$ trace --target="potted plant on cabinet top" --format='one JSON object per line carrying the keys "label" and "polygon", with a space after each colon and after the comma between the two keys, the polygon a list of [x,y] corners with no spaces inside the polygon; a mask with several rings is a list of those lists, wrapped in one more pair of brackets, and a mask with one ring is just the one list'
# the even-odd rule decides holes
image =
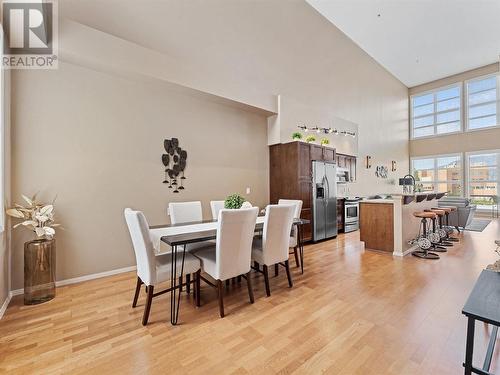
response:
{"label": "potted plant on cabinet top", "polygon": [[307,143],[311,143],[316,141],[316,137],[314,135],[310,135],[306,137],[305,140]]}
{"label": "potted plant on cabinet top", "polygon": [[329,139],[327,138],[322,138],[320,142],[321,145],[324,146],[329,145],[330,143]]}
{"label": "potted plant on cabinet top", "polygon": [[302,134],[299,132],[296,132],[292,133],[292,140],[296,140],[300,141],[302,138]]}
{"label": "potted plant on cabinet top", "polygon": [[42,303],[55,298],[56,243],[54,238],[55,228],[60,225],[54,222],[54,208],[53,204],[43,204],[36,201],[36,193],[32,198],[22,195],[28,206],[24,206],[17,204],[11,208],[6,210],[6,214],[14,218],[21,219],[21,222],[13,226],[13,228],[23,226],[33,231],[36,237],[35,239],[24,244],[24,301],[25,305],[29,305]]}

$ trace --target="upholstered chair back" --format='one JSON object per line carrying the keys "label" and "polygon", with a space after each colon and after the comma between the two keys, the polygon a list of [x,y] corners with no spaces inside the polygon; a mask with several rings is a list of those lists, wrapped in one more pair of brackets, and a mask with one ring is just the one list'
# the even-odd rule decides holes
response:
{"label": "upholstered chair back", "polygon": [[224,280],[250,272],[252,243],[254,235],[256,222],[258,211],[257,207],[242,209],[222,209],[219,211],[217,232],[216,253],[216,272],[215,279]]}
{"label": "upholstered chair back", "polygon": [[288,252],[290,235],[295,211],[295,207],[292,205],[269,205],[266,209],[266,215],[264,219],[264,224],[262,240],[262,245],[264,264],[270,265],[282,262],[288,259]]}
{"label": "upholstered chair back", "polygon": [[193,201],[191,202],[173,202],[169,203],[169,212],[171,223],[175,224],[200,221],[203,219],[202,210],[202,206],[200,201]]}
{"label": "upholstered chair back", "polygon": [[149,232],[149,226],[143,213],[139,211],[135,211],[127,207],[124,211],[125,218],[131,238],[135,254],[137,267],[137,276],[147,285],[156,285],[156,261],[154,249]]}
{"label": "upholstered chair back", "polygon": [[294,205],[295,208],[294,213],[294,218],[300,218],[303,202],[302,200],[295,200],[283,199],[279,199],[278,204],[279,205]]}
{"label": "upholstered chair back", "polygon": [[217,220],[218,218],[219,211],[224,208],[225,201],[221,200],[217,200],[219,201],[211,201],[210,203],[212,216],[213,220]]}

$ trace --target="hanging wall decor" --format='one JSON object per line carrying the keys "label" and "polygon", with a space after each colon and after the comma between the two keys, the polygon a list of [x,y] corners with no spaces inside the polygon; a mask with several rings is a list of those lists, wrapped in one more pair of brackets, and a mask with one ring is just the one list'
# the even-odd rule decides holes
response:
{"label": "hanging wall decor", "polygon": [[186,178],[184,174],[185,168],[186,168],[187,152],[180,147],[179,146],[179,140],[175,138],[164,140],[164,148],[166,153],[162,155],[162,162],[165,168],[165,178],[163,183],[168,184],[168,187],[172,189],[174,193],[179,193],[179,190],[184,190],[183,182]]}
{"label": "hanging wall decor", "polygon": [[387,166],[377,166],[376,169],[375,173],[376,177],[380,178],[384,178],[384,179],[388,178],[388,170]]}
{"label": "hanging wall decor", "polygon": [[369,169],[372,167],[372,157],[368,155],[367,157],[366,155],[366,168]]}

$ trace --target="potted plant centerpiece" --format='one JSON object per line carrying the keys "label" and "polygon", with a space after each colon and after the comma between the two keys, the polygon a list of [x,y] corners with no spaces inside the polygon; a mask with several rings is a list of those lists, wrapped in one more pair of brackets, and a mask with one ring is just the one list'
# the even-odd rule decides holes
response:
{"label": "potted plant centerpiece", "polygon": [[53,204],[43,204],[36,201],[36,194],[32,198],[22,195],[27,204],[26,207],[15,203],[15,206],[6,210],[6,214],[22,221],[14,225],[13,229],[22,226],[34,231],[36,238],[24,244],[24,305],[30,305],[42,303],[55,298],[56,243],[54,238],[55,232],[54,228],[58,226],[54,221],[54,208]]}
{"label": "potted plant centerpiece", "polygon": [[245,201],[245,198],[238,194],[232,194],[227,197],[224,202],[224,208],[229,209],[240,209]]}

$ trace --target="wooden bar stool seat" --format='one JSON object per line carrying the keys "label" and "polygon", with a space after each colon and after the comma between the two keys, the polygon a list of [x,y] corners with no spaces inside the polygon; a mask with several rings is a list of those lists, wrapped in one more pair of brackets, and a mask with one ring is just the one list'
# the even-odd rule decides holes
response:
{"label": "wooden bar stool seat", "polygon": [[413,216],[424,219],[435,219],[437,215],[438,214],[431,212],[427,212],[423,211],[421,212],[417,212],[413,213]]}
{"label": "wooden bar stool seat", "polygon": [[431,209],[432,211],[437,210],[441,210],[445,212],[446,213],[451,213],[453,211],[451,207],[432,207]]}
{"label": "wooden bar stool seat", "polygon": [[445,216],[446,211],[445,210],[432,208],[430,211],[431,212],[435,212],[438,217],[442,217]]}

